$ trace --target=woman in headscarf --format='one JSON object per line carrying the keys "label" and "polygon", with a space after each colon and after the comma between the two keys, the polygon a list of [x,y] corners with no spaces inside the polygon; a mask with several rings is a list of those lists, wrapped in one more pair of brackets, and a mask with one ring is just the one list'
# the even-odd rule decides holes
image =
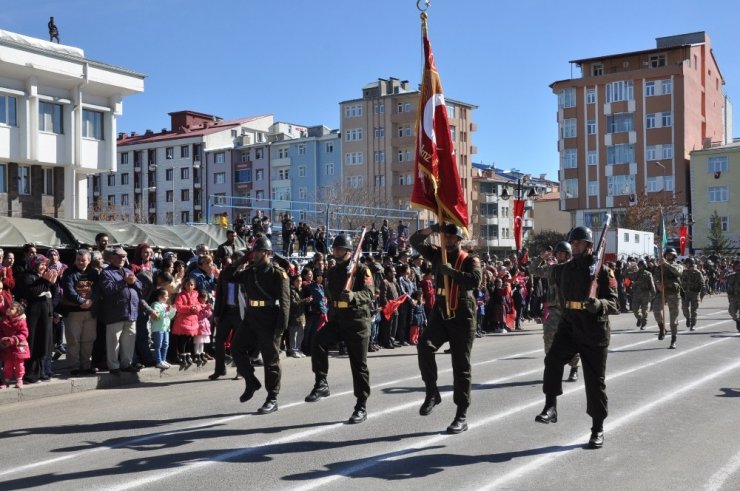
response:
{"label": "woman in headscarf", "polygon": [[[55,311],[53,315],[53,334],[54,352],[53,359],[56,360],[66,353],[66,348],[64,345],[64,336],[65,328],[62,314],[59,310],[59,305],[62,299],[63,294],[59,281],[50,288],[52,296],[52,305]],[[46,256],[49,260],[47,270],[56,270],[58,274],[58,278],[62,277],[64,272],[67,268],[67,265],[61,262],[59,251],[53,248],[47,251]],[[50,366],[48,366],[46,372],[51,372]]]}
{"label": "woman in headscarf", "polygon": [[30,258],[28,264],[28,269],[17,278],[16,293],[16,299],[25,304],[28,330],[28,342],[31,356],[26,362],[26,371],[24,381],[28,383],[36,383],[39,379],[48,381],[49,375],[43,371],[43,361],[50,358],[52,350],[52,316],[53,312],[51,291],[56,283],[58,275],[57,271],[48,269],[49,260],[42,255],[38,254]]}

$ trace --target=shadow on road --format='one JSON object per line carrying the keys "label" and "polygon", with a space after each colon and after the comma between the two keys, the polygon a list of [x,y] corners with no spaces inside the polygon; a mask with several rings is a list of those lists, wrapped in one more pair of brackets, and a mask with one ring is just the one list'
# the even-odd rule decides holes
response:
{"label": "shadow on road", "polygon": [[719,390],[724,393],[723,394],[719,394],[715,397],[740,397],[740,389],[736,388],[720,388]]}

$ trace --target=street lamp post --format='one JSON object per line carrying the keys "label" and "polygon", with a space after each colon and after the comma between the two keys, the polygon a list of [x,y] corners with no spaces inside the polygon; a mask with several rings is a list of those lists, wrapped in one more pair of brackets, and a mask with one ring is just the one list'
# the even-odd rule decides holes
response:
{"label": "street lamp post", "polygon": [[679,246],[681,255],[685,255],[688,244],[688,239],[690,235],[687,228],[695,223],[691,214],[681,212],[674,215],[673,222],[674,226],[679,226]]}

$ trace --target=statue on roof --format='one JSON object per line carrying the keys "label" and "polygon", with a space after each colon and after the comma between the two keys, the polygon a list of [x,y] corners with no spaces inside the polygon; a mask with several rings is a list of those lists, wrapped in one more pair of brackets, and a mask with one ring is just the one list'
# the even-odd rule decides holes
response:
{"label": "statue on roof", "polygon": [[48,23],[48,27],[50,39],[50,42],[53,42],[56,38],[56,42],[59,44],[60,43],[59,36],[59,31],[54,21],[54,17],[52,16],[49,21]]}

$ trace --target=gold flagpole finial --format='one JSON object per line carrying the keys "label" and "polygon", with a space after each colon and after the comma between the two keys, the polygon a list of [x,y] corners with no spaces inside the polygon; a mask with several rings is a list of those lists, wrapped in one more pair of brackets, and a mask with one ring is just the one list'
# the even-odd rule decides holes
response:
{"label": "gold flagpole finial", "polygon": [[[430,6],[430,0],[418,0],[417,1],[416,5],[418,10],[422,12],[426,12]],[[421,6],[422,1],[424,2],[424,7]]]}

